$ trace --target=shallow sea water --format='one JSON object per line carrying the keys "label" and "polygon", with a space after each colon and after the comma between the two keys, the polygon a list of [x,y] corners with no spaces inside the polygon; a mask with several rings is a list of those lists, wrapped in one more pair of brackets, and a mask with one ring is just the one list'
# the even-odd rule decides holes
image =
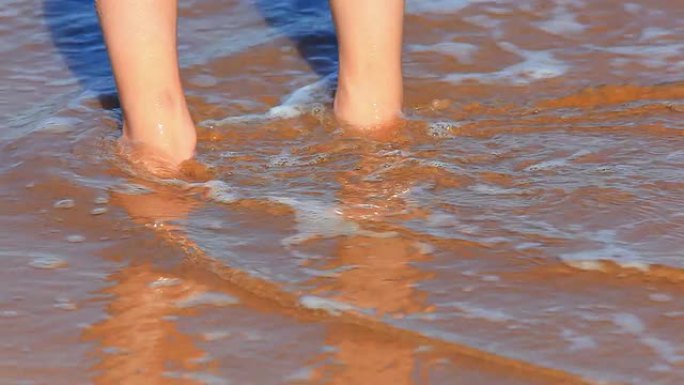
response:
{"label": "shallow sea water", "polygon": [[197,160],[177,179],[156,179],[137,174],[113,152],[120,122],[107,62],[91,2],[78,0],[2,1],[0,12],[0,296],[0,384],[649,384],[679,385],[684,381],[684,3],[662,0],[625,2],[613,0],[408,1],[405,38],[406,126],[382,135],[360,135],[336,126],[329,110],[336,51],[326,2],[310,0],[181,0],[181,59],[188,98],[200,137]]}

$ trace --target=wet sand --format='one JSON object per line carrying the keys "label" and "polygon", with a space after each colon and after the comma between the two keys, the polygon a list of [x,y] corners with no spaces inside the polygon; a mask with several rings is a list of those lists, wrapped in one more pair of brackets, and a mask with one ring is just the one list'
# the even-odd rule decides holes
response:
{"label": "wet sand", "polygon": [[196,0],[181,2],[181,58],[188,99],[199,133],[198,157],[175,179],[150,178],[135,171],[114,152],[120,119],[91,3],[77,0],[1,1],[0,12],[0,226],[0,384],[516,384],[684,384],[684,166],[684,4],[670,1],[409,1],[406,22],[406,125],[374,136],[339,128],[328,111],[335,50],[325,2]]}

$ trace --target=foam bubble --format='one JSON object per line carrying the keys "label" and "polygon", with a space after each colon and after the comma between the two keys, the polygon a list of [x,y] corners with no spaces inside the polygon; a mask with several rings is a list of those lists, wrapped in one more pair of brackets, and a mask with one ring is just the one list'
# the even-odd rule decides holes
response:
{"label": "foam bubble", "polygon": [[438,13],[440,14],[456,12],[467,7],[472,3],[482,2],[484,0],[431,0],[429,1],[411,1],[407,2],[407,13]]}
{"label": "foam bubble", "polygon": [[86,237],[82,235],[76,234],[72,234],[74,235],[69,235],[65,237],[65,240],[70,243],[81,243],[85,241],[86,239]]}
{"label": "foam bubble", "polygon": [[223,307],[238,304],[239,300],[235,297],[224,293],[205,292],[201,293],[193,294],[186,298],[176,302],[176,306],[180,308],[188,308],[200,306],[212,306]]}
{"label": "foam bubble", "polygon": [[504,188],[496,186],[482,184],[478,184],[473,186],[469,187],[469,189],[479,194],[494,195],[501,195],[520,194],[524,192],[524,190],[516,188]]}
{"label": "foam bubble", "polygon": [[222,203],[233,203],[239,199],[238,195],[234,191],[234,190],[231,186],[224,182],[219,180],[210,180],[202,185],[208,188],[208,198],[217,202]]}
{"label": "foam bubble", "polygon": [[603,263],[599,261],[589,260],[564,260],[564,263],[570,266],[579,270],[586,270],[603,271],[604,267]]}
{"label": "foam bubble", "polygon": [[64,260],[55,256],[47,255],[39,255],[34,258],[29,262],[29,266],[39,269],[45,269],[50,270],[62,268],[67,267],[68,263]]}
{"label": "foam bubble", "polygon": [[614,262],[623,268],[634,269],[644,272],[646,272],[650,270],[651,266],[649,263],[640,261],[616,261]]}
{"label": "foam bubble", "polygon": [[337,278],[341,273],[352,270],[353,270],[359,267],[355,265],[344,265],[346,266],[341,266],[337,268],[329,270],[322,270],[307,268],[300,268],[301,271],[307,274],[315,277],[330,278]]}
{"label": "foam bubble", "polygon": [[461,63],[470,64],[474,62],[474,55],[480,49],[475,45],[467,43],[451,42],[442,42],[429,45],[416,44],[407,46],[407,50],[414,52],[434,52],[454,57]]}
{"label": "foam bubble", "polygon": [[419,254],[424,255],[430,255],[434,253],[436,249],[432,244],[424,242],[416,242],[414,245],[416,248]]}
{"label": "foam bubble", "polygon": [[163,376],[169,378],[187,380],[200,384],[207,385],[231,385],[232,381],[208,373],[198,372],[185,372],[171,371],[163,372]]}
{"label": "foam bubble", "polygon": [[569,350],[573,352],[581,350],[595,349],[599,346],[594,339],[590,336],[580,335],[574,331],[569,329],[563,329],[561,332],[561,337],[570,343]]}
{"label": "foam bubble", "polygon": [[427,132],[430,136],[441,138],[445,138],[452,137],[454,128],[458,127],[458,123],[452,122],[433,122],[428,125]]}
{"label": "foam bubble", "polygon": [[109,198],[107,197],[96,197],[94,201],[95,204],[108,204],[109,202]]}
{"label": "foam bubble", "polygon": [[0,318],[15,318],[19,316],[21,314],[17,311],[13,310],[4,310],[0,311]]}
{"label": "foam bubble", "polygon": [[478,307],[468,303],[460,302],[453,302],[443,305],[454,307],[464,313],[463,315],[468,318],[472,318],[483,319],[492,322],[501,323],[515,320],[515,317],[497,309],[489,309]]}
{"label": "foam bubble", "polygon": [[629,313],[619,313],[614,315],[613,316],[613,323],[624,331],[633,334],[639,334],[645,331],[645,327],[643,323],[636,315]]}
{"label": "foam bubble", "polygon": [[147,285],[151,288],[158,288],[176,286],[181,284],[182,280],[178,278],[173,278],[161,277]]}
{"label": "foam bubble", "polygon": [[299,301],[301,305],[309,309],[322,310],[334,315],[337,315],[343,312],[357,310],[355,307],[349,304],[342,302],[317,296],[309,295],[304,296],[300,297]]}
{"label": "foam bubble", "polygon": [[322,103],[329,103],[331,100],[330,85],[333,77],[329,76],[310,84],[304,86],[296,90],[286,97],[284,99],[280,105],[273,107],[266,112],[261,114],[251,114],[227,117],[223,119],[215,120],[207,120],[202,123],[203,126],[212,127],[217,127],[234,124],[253,122],[260,122],[272,120],[278,120],[294,118],[309,112],[318,107]]}
{"label": "foam bubble", "polygon": [[498,19],[493,18],[484,14],[476,14],[478,15],[469,16],[462,18],[467,22],[480,27],[490,30],[494,31],[493,34],[496,37],[500,37],[502,33],[499,28],[498,28],[502,22]]}
{"label": "foam bubble", "polygon": [[207,341],[213,341],[225,339],[231,336],[233,334],[229,331],[223,330],[216,330],[218,331],[214,331],[206,332],[202,334],[202,338]]}
{"label": "foam bubble", "polygon": [[524,250],[540,248],[544,245],[538,242],[524,242],[515,246],[516,251],[517,250]]}
{"label": "foam bubble", "polygon": [[533,172],[563,167],[568,163],[566,159],[554,159],[551,160],[540,162],[529,166],[525,168],[525,171]]}
{"label": "foam bubble", "polygon": [[54,116],[46,119],[38,124],[37,130],[45,132],[54,133],[67,133],[73,131],[78,122],[78,120],[74,118],[68,118],[62,117]]}
{"label": "foam bubble", "polygon": [[298,369],[291,373],[287,375],[283,378],[285,382],[304,382],[309,383],[314,377],[314,370],[311,368],[305,368],[307,367]]}
{"label": "foam bubble", "polygon": [[69,209],[75,207],[75,201],[72,199],[64,199],[56,201],[53,205],[53,207],[59,209]]}
{"label": "foam bubble", "polygon": [[101,215],[107,212],[109,210],[105,207],[99,207],[92,209],[90,212],[90,214],[95,216],[100,215]]}
{"label": "foam bubble", "polygon": [[495,275],[483,275],[482,277],[481,275],[481,280],[485,282],[498,282],[502,279],[499,276]]}
{"label": "foam bubble", "polygon": [[126,184],[119,185],[114,187],[113,190],[118,193],[129,195],[143,195],[152,193],[152,190],[144,186],[132,183],[124,183]]}
{"label": "foam bubble", "polygon": [[673,300],[673,297],[667,294],[661,293],[653,293],[649,295],[649,299],[652,301],[657,302],[669,302]]}
{"label": "foam bubble", "polygon": [[53,306],[54,308],[67,311],[73,311],[78,309],[78,306],[73,302],[68,299],[58,299],[56,303]]}

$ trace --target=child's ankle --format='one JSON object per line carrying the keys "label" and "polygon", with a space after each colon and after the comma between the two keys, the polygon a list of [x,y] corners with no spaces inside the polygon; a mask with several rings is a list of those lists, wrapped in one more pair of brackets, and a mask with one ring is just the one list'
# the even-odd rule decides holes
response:
{"label": "child's ankle", "polygon": [[353,126],[369,128],[377,126],[383,126],[398,120],[401,116],[403,93],[403,83],[401,65],[389,66],[380,66],[374,62],[360,61],[357,57],[357,60],[341,60],[339,73],[338,86],[335,97],[334,108],[337,118],[342,122]]}
{"label": "child's ankle", "polygon": [[401,118],[402,101],[401,88],[393,90],[384,89],[379,86],[367,85],[356,87],[351,87],[347,84],[340,84],[335,96],[334,107],[334,111],[338,120],[345,124],[363,128],[369,128],[387,125],[397,121]]}
{"label": "child's ankle", "polygon": [[188,117],[178,117],[174,119],[169,117],[158,119],[139,119],[130,125],[127,120],[124,124],[122,143],[129,147],[134,147],[138,156],[147,157],[153,157],[168,163],[172,168],[193,157],[196,144],[196,132],[192,120]]}

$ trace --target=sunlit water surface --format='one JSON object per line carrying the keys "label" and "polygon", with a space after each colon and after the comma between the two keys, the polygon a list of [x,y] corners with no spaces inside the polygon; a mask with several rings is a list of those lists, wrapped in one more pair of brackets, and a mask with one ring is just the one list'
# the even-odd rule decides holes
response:
{"label": "sunlit water surface", "polygon": [[0,9],[0,278],[0,384],[568,384],[683,384],[684,380],[684,74],[684,3],[662,0],[625,2],[614,0],[408,1],[405,38],[406,126],[384,135],[355,134],[337,126],[329,113],[336,47],[326,2],[310,0],[181,1],[181,60],[188,98],[200,137],[197,160],[178,179],[156,179],[139,175],[114,153],[121,118],[91,2],[74,0],[2,1]]}

